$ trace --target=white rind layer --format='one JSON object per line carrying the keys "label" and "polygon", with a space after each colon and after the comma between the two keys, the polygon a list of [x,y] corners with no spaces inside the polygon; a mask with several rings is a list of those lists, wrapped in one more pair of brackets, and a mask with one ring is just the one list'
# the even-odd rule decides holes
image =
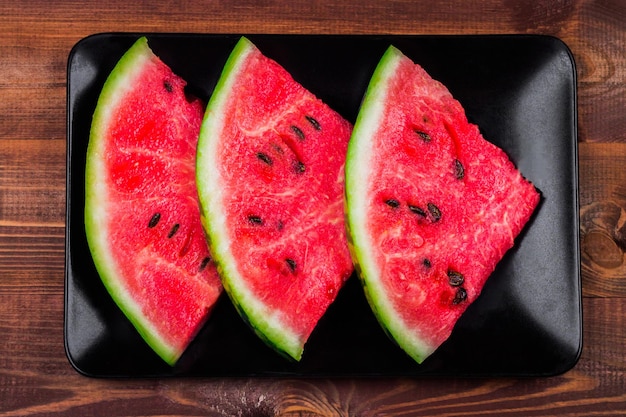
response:
{"label": "white rind layer", "polygon": [[105,135],[109,128],[114,109],[118,108],[120,100],[136,85],[136,80],[153,59],[157,59],[149,47],[146,38],[140,38],[122,57],[105,82],[94,113],[87,152],[85,174],[86,191],[85,202],[85,221],[86,235],[93,259],[103,283],[118,306],[133,324],[142,337],[164,361],[172,365],[176,362],[181,353],[166,343],[158,331],[143,313],[140,307],[133,299],[123,283],[118,265],[112,255],[110,232],[107,226],[107,207],[109,207],[109,196],[107,190],[104,162],[106,139]]}
{"label": "white rind layer", "polygon": [[370,203],[368,199],[370,182],[369,177],[370,167],[376,157],[373,151],[374,139],[378,134],[384,114],[388,87],[395,74],[397,68],[404,56],[399,50],[391,46],[382,57],[373,75],[365,95],[356,121],[348,148],[346,164],[346,200],[347,222],[350,238],[350,249],[362,282],[369,303],[378,320],[385,330],[413,359],[420,363],[437,348],[429,345],[413,328],[409,328],[393,305],[391,299],[392,295],[387,292],[382,282],[381,271],[375,261],[375,249],[368,233],[367,219],[368,207]]}
{"label": "white rind layer", "polygon": [[212,255],[217,265],[225,290],[242,316],[246,319],[258,335],[267,342],[296,360],[300,360],[305,342],[283,322],[279,314],[275,313],[255,296],[247,284],[245,279],[237,268],[238,262],[234,257],[231,248],[232,243],[226,220],[226,214],[223,209],[223,181],[220,175],[218,156],[220,143],[224,126],[224,112],[228,107],[234,85],[246,66],[247,60],[258,50],[247,38],[241,38],[228,60],[209,102],[199,136],[197,159],[197,182],[202,215],[202,222],[209,238]]}

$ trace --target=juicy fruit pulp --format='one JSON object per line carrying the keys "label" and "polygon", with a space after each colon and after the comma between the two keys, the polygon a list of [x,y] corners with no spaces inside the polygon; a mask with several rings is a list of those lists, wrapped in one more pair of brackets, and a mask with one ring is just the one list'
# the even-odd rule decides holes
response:
{"label": "juicy fruit pulp", "polygon": [[197,181],[205,228],[209,237],[211,249],[226,290],[241,314],[262,339],[279,351],[297,360],[301,358],[305,342],[353,269],[346,241],[343,206],[345,154],[352,126],[298,83],[280,65],[264,56],[247,38],[242,38],[234,48],[208,105],[199,140],[197,167]]}
{"label": "juicy fruit pulp", "polygon": [[215,266],[211,261],[201,225],[195,182],[195,147],[204,109],[201,101],[187,98],[184,89],[185,83],[152,53],[145,38],[141,38],[125,53],[109,76],[104,86],[94,113],[87,154],[86,177],[85,225],[89,246],[100,277],[114,300],[150,346],[170,365],[175,363],[204,323],[221,291],[221,287]]}
{"label": "juicy fruit pulp", "polygon": [[434,80],[421,68],[391,46],[381,60],[370,82],[350,142],[346,165],[346,204],[352,251],[369,303],[384,329],[410,356],[420,363],[448,338],[459,317],[478,296],[487,279],[530,217],[539,201],[539,195],[532,184],[523,178],[502,150],[482,138],[477,127],[467,121],[463,108],[442,84]]}

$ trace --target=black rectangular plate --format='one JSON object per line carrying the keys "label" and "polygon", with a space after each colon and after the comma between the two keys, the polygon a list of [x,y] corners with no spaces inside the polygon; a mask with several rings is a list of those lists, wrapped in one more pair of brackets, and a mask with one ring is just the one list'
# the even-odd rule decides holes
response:
{"label": "black rectangular plate", "polygon": [[[534,216],[490,278],[478,300],[463,314],[450,339],[420,366],[385,336],[368,306],[356,276],[351,278],[315,329],[300,363],[289,361],[265,346],[239,318],[227,297],[221,297],[209,321],[175,367],[169,367],[150,350],[110,298],[96,272],[86,242],[84,227],[84,163],[92,114],[104,80],[122,55],[140,35],[112,33],[89,36],[76,44],[69,55],[67,89],[67,201],[65,312],[65,346],[70,363],[84,375],[120,377],[175,376],[536,376],[562,374],[576,364],[582,348],[578,202],[576,77],[575,63],[567,46],[554,37],[527,35],[481,36],[406,36],[248,35],[263,53],[284,66],[294,78],[353,123],[372,72],[386,48],[392,43],[444,84],[465,107],[469,120],[479,125],[485,138],[504,149],[521,172],[540,189],[542,200]],[[189,84],[194,93],[208,101],[227,57],[240,35],[148,34],[149,43],[156,54]]]}

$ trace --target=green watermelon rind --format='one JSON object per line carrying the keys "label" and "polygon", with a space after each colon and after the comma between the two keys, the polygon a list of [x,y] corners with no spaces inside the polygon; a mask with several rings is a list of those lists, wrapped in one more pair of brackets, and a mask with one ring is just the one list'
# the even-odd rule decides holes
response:
{"label": "green watermelon rind", "polygon": [[351,137],[348,148],[346,160],[346,214],[349,239],[349,248],[369,305],[385,332],[411,357],[420,364],[437,348],[427,342],[427,338],[417,333],[416,329],[410,328],[395,309],[390,299],[391,295],[386,292],[380,274],[374,262],[373,247],[367,233],[367,199],[368,171],[370,163],[373,159],[372,136],[377,133],[385,108],[387,88],[404,54],[397,48],[390,46],[383,55],[373,74],[363,99]]}
{"label": "green watermelon rind", "polygon": [[87,151],[85,173],[85,228],[87,240],[95,266],[105,287],[119,308],[134,326],[140,335],[153,350],[169,365],[174,365],[182,353],[168,344],[165,340],[158,336],[158,331],[149,321],[127,291],[122,281],[109,247],[111,243],[106,225],[106,210],[108,198],[104,181],[104,170],[102,156],[108,122],[112,115],[112,110],[117,107],[125,92],[131,90],[135,80],[143,70],[146,64],[155,58],[145,37],[140,37],[120,59],[108,77],[104,84],[94,112]]}
{"label": "green watermelon rind", "polygon": [[224,124],[223,115],[224,107],[233,93],[233,86],[247,63],[247,57],[257,49],[247,38],[241,37],[233,49],[225,65],[207,106],[199,137],[196,164],[196,178],[201,210],[201,220],[207,236],[213,259],[216,265],[225,290],[234,306],[240,315],[264,342],[286,357],[300,361],[304,347],[304,340],[283,323],[278,315],[269,311],[267,307],[255,297],[237,268],[237,262],[229,248],[231,244],[225,225],[226,216],[220,204],[222,200],[222,190],[217,175],[212,175],[218,166],[217,157],[217,147],[220,133]]}

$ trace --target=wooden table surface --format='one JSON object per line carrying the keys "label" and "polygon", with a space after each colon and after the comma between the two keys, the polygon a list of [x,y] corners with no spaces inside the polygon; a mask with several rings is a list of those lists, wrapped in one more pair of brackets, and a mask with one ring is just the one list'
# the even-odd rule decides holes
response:
{"label": "wooden table surface", "polygon": [[[287,416],[479,416],[605,416],[626,415],[626,262],[626,110],[626,1],[561,0],[555,1],[510,0],[473,2],[462,0],[444,2],[403,0],[319,1],[164,1],[139,2],[102,0],[98,1],[45,1],[1,2],[0,11],[0,414],[4,416],[196,415]],[[580,232],[584,347],[579,361],[569,372],[553,377],[535,378],[345,379],[241,378],[99,379],[82,376],[71,367],[64,352],[64,255],[66,184],[66,63],[71,46],[89,34],[111,31],[136,32],[404,34],[466,34],[527,33],[556,35],[570,47],[577,65],[578,85]]]}

